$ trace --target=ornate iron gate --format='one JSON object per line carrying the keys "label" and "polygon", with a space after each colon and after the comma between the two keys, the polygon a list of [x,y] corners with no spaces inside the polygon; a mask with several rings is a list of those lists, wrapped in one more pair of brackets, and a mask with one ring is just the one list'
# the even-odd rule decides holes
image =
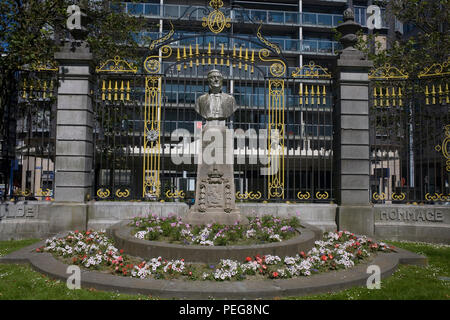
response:
{"label": "ornate iron gate", "polygon": [[441,65],[436,64],[421,72],[417,78],[413,79],[397,68],[388,66],[374,70],[370,75],[371,81],[371,184],[372,201],[378,203],[444,203],[450,201],[450,190],[449,186],[450,176],[450,111],[448,83],[449,61]]}
{"label": "ornate iron gate", "polygon": [[224,76],[224,91],[234,95],[239,108],[227,122],[228,127],[234,131],[234,157],[236,197],[243,201],[332,201],[332,114],[331,75],[323,68],[312,63],[307,66],[290,69],[279,47],[265,39],[259,26],[254,37],[245,38],[221,32],[229,27],[218,4],[210,12],[203,25],[206,30],[194,36],[176,37],[174,23],[170,22],[170,28],[164,36],[153,41],[150,46],[151,53],[144,61],[142,72],[118,57],[105,63],[97,69],[98,79],[95,138],[96,142],[96,199],[124,199],[178,201],[193,201],[194,194],[199,133],[203,125],[201,117],[194,111],[194,103],[199,96],[208,90],[206,75],[210,69],[219,69]]}

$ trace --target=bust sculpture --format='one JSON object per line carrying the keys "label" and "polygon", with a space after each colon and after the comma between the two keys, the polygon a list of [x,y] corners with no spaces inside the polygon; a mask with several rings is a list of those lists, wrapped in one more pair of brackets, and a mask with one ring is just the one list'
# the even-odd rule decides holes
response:
{"label": "bust sculpture", "polygon": [[209,87],[209,92],[200,96],[196,101],[195,110],[206,120],[206,125],[201,129],[202,133],[200,141],[201,148],[198,157],[204,160],[198,163],[197,172],[195,203],[183,219],[184,223],[195,225],[214,223],[233,225],[238,221],[242,224],[248,224],[248,219],[241,214],[235,203],[235,192],[233,159],[234,148],[232,135],[227,134],[227,128],[224,120],[231,116],[237,108],[234,96],[222,92],[223,77],[219,70],[214,69],[208,72],[207,76]]}
{"label": "bust sculpture", "polygon": [[207,76],[209,87],[209,93],[204,94],[197,99],[195,109],[202,117],[209,121],[214,120],[224,120],[231,116],[236,111],[236,101],[232,95],[222,92],[223,77],[219,70],[214,69],[209,71]]}

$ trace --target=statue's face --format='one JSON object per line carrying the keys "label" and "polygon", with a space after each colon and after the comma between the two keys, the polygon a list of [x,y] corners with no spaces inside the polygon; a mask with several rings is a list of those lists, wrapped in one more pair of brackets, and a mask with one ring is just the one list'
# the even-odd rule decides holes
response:
{"label": "statue's face", "polygon": [[220,92],[222,88],[223,79],[222,75],[218,72],[214,72],[210,74],[209,74],[208,78],[209,86],[212,92]]}

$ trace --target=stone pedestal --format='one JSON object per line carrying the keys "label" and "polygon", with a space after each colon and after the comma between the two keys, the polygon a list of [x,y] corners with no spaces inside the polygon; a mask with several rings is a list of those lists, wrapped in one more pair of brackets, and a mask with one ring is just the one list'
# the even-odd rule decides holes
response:
{"label": "stone pedestal", "polygon": [[240,224],[248,224],[248,219],[241,214],[235,203],[235,192],[233,162],[233,138],[231,133],[227,134],[227,129],[223,121],[208,121],[202,132],[202,136],[201,151],[198,157],[199,161],[197,173],[197,177],[195,203],[184,218],[184,222],[194,225],[210,224],[215,223],[231,225],[239,221]]}

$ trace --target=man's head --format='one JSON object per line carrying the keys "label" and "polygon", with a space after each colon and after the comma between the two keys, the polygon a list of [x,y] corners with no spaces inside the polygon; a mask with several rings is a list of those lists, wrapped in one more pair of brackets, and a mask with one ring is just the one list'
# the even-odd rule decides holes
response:
{"label": "man's head", "polygon": [[219,70],[214,69],[210,71],[209,71],[207,75],[210,91],[210,92],[214,93],[218,93],[222,91],[222,87],[223,77]]}

